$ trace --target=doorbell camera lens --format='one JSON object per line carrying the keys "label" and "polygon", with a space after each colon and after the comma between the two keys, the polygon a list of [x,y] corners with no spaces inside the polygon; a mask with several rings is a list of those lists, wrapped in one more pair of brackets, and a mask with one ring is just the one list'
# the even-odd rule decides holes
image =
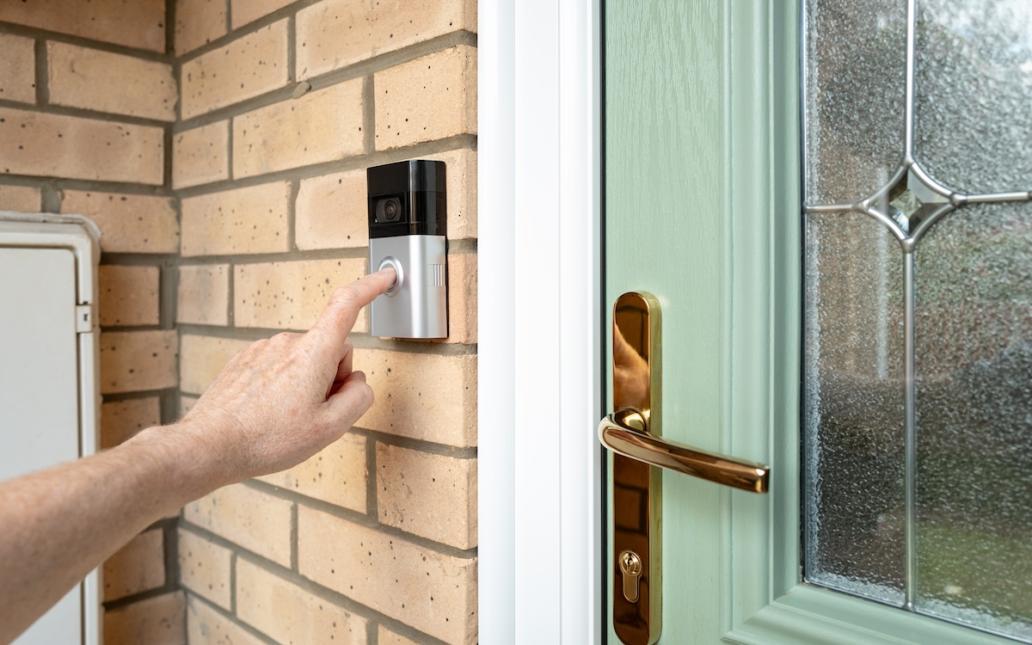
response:
{"label": "doorbell camera lens", "polygon": [[393,265],[399,278],[388,294],[373,300],[370,311],[370,325],[373,336],[400,338],[447,338],[447,264],[445,163],[437,161],[411,160],[369,168],[367,172],[370,269]]}
{"label": "doorbell camera lens", "polygon": [[392,223],[400,221],[402,213],[401,203],[400,198],[392,197],[380,200],[377,204],[376,219],[377,223]]}

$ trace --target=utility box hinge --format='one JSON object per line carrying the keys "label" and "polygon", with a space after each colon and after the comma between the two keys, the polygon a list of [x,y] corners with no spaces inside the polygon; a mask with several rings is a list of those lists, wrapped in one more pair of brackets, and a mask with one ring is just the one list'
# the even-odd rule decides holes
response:
{"label": "utility box hinge", "polygon": [[77,333],[91,332],[94,327],[94,318],[93,305],[89,304],[84,304],[75,306],[76,330]]}

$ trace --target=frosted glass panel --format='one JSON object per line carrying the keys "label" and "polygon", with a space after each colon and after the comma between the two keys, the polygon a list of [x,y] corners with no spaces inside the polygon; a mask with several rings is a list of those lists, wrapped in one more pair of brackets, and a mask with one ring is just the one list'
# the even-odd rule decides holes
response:
{"label": "frosted glass panel", "polygon": [[1032,640],[1032,390],[1032,204],[979,205],[955,212],[933,227],[917,251],[917,418],[918,422],[917,517],[917,607],[921,611]]}
{"label": "frosted glass panel", "polygon": [[902,600],[904,548],[903,462],[902,295],[898,244],[883,226],[861,213],[841,212],[807,215],[806,236],[805,422],[806,480],[806,577],[814,583],[897,604]]}
{"label": "frosted glass panel", "polygon": [[916,75],[915,156],[933,177],[951,187],[966,193],[1006,192],[1032,189],[1032,120],[1028,115],[1032,95],[1032,3],[1028,0],[917,0],[915,65]]}
{"label": "frosted glass panel", "polygon": [[1032,643],[1032,193],[1032,0],[806,0],[805,157],[805,334],[804,345],[805,577],[807,581]]}
{"label": "frosted glass panel", "polygon": [[906,0],[836,0],[807,0],[806,27],[806,188],[805,203],[810,204],[851,204],[869,196],[889,180],[903,160],[905,77]]}

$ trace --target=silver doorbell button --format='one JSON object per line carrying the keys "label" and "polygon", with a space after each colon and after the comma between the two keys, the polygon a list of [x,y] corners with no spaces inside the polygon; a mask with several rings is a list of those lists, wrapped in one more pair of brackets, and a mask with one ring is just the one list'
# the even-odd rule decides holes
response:
{"label": "silver doorbell button", "polygon": [[367,168],[370,267],[393,267],[397,275],[396,283],[384,295],[374,300],[370,308],[371,334],[375,336],[414,339],[438,339],[447,337],[447,265],[445,163],[437,161],[412,160]]}

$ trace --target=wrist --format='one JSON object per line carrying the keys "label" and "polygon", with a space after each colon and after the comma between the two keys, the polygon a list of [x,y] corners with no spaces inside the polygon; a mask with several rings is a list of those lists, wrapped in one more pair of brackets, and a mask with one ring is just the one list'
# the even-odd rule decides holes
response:
{"label": "wrist", "polygon": [[147,428],[125,443],[126,448],[136,451],[140,459],[149,462],[162,481],[165,489],[170,493],[170,512],[230,482],[222,480],[219,476],[222,471],[218,466],[213,448],[209,446],[202,428],[193,423],[181,422],[175,424]]}

